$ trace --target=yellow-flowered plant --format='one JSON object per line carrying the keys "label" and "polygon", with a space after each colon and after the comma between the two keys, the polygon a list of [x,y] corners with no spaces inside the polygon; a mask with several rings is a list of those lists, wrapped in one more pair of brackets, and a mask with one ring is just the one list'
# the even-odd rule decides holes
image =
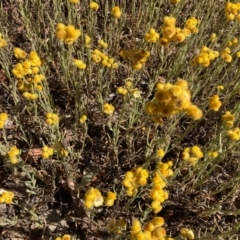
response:
{"label": "yellow-flowered plant", "polygon": [[15,164],[19,162],[18,156],[20,155],[20,151],[16,146],[12,146],[8,152],[8,157],[9,159],[12,164]]}
{"label": "yellow-flowered plant", "polygon": [[79,3],[81,1],[79,0],[70,0],[71,3]]}
{"label": "yellow-flowered plant", "polygon": [[191,64],[194,66],[199,65],[204,67],[208,67],[212,61],[218,57],[219,56],[219,52],[218,51],[214,51],[211,49],[205,46],[204,46],[200,49],[200,53],[192,59]]}
{"label": "yellow-flowered plant", "polygon": [[240,128],[238,127],[231,129],[227,131],[227,135],[232,141],[236,141],[240,140]]}
{"label": "yellow-flowered plant", "polygon": [[46,115],[46,124],[49,125],[57,125],[59,122],[59,118],[57,114],[48,112]]}
{"label": "yellow-flowered plant", "polygon": [[165,46],[169,44],[171,42],[182,42],[193,33],[197,33],[198,31],[197,25],[199,24],[199,20],[193,17],[188,18],[185,23],[185,27],[182,29],[178,27],[176,27],[176,18],[175,18],[171,16],[165,16],[163,20],[163,24],[161,27],[161,32],[162,36],[159,40],[160,45]]}
{"label": "yellow-flowered plant", "polygon": [[85,34],[84,37],[85,44],[86,48],[90,48],[91,46],[91,37],[89,35]]}
{"label": "yellow-flowered plant", "polygon": [[87,116],[86,115],[82,115],[79,120],[80,123],[82,124],[86,122],[87,118]]}
{"label": "yellow-flowered plant", "polygon": [[40,68],[42,65],[42,61],[37,52],[33,51],[31,51],[27,56],[27,53],[23,50],[19,48],[14,48],[13,53],[14,51],[14,56],[19,59],[20,62],[17,63],[12,70],[13,75],[17,78],[17,85],[18,89],[22,94],[23,97],[28,100],[35,100],[39,97],[38,96],[37,92],[44,90],[43,89],[42,81],[45,79],[45,75],[38,73],[40,72]]}
{"label": "yellow-flowered plant", "polygon": [[134,70],[138,70],[142,69],[143,66],[146,62],[150,56],[150,52],[145,50],[123,50],[120,52],[120,56],[130,61]]}
{"label": "yellow-flowered plant", "polygon": [[90,2],[89,6],[90,8],[91,9],[96,11],[97,9],[98,11],[99,5],[95,2]]}
{"label": "yellow-flowered plant", "polygon": [[86,65],[82,60],[74,59],[74,62],[73,60],[75,67],[76,65],[79,69],[83,70],[86,69]]}
{"label": "yellow-flowered plant", "polygon": [[223,122],[225,123],[228,128],[229,128],[233,127],[235,119],[235,117],[230,111],[226,111],[222,117]]}
{"label": "yellow-flowered plant", "polygon": [[104,201],[104,199],[101,193],[98,189],[92,187],[85,193],[84,206],[85,208],[90,209],[94,207],[99,207],[103,205]]}
{"label": "yellow-flowered plant", "polygon": [[49,157],[53,155],[53,150],[54,152],[53,148],[46,146],[45,145],[42,149],[42,156],[44,159],[48,159]]}
{"label": "yellow-flowered plant", "polygon": [[56,237],[55,240],[71,240],[71,235],[67,234],[65,234],[61,237]]}
{"label": "yellow-flowered plant", "polygon": [[111,104],[105,103],[103,106],[103,111],[104,113],[109,115],[113,114],[113,113],[115,109],[113,105]]}
{"label": "yellow-flowered plant", "polygon": [[95,49],[92,53],[92,57],[91,57],[93,62],[97,63],[101,63],[103,66],[107,66],[106,67],[115,69],[118,68],[118,63],[114,61],[114,59],[110,57],[101,51],[97,49]]}
{"label": "yellow-flowered plant", "polygon": [[195,238],[194,233],[191,229],[186,228],[182,228],[181,230],[180,228],[180,233],[181,237],[186,238],[189,240],[193,240]]}
{"label": "yellow-flowered plant", "polygon": [[137,192],[139,187],[144,186],[147,184],[147,181],[149,174],[147,170],[142,168],[143,167],[139,167],[132,169],[132,170],[125,173],[125,176],[122,182],[122,184],[126,187],[127,195],[128,196],[130,197],[135,195]]}
{"label": "yellow-flowered plant", "polygon": [[104,199],[104,203],[106,207],[107,205],[109,207],[114,205],[114,201],[116,200],[117,196],[117,194],[113,192],[109,191],[108,193],[107,191],[107,195]]}
{"label": "yellow-flowered plant", "polygon": [[145,224],[143,228],[141,222],[137,219],[133,220],[132,226],[131,229],[131,240],[137,240],[141,239],[146,240],[157,239],[166,240],[170,240],[172,239],[167,237],[165,228],[163,228],[163,226],[165,222],[163,218],[161,217],[154,217],[152,220]]}
{"label": "yellow-flowered plant", "polygon": [[8,114],[4,113],[0,113],[0,129],[3,129],[6,122],[8,118]]}
{"label": "yellow-flowered plant", "polygon": [[144,38],[146,39],[144,40],[150,43],[156,43],[159,38],[159,32],[158,34],[154,28],[152,28],[149,30],[150,31],[146,33]]}
{"label": "yellow-flowered plant", "polygon": [[108,43],[106,42],[102,39],[98,42],[99,47],[103,48],[104,49],[108,48]]}
{"label": "yellow-flowered plant", "polygon": [[14,196],[14,193],[9,191],[3,191],[0,195],[0,204],[4,203],[8,204],[12,204]]}
{"label": "yellow-flowered plant", "polygon": [[199,159],[203,158],[204,155],[200,147],[198,146],[194,146],[192,147],[188,147],[184,149],[181,155],[181,158],[185,161],[189,163],[191,165],[196,165],[199,160]]}
{"label": "yellow-flowered plant", "polygon": [[155,94],[153,100],[146,103],[145,106],[145,110],[151,117],[153,121],[157,123],[160,122],[162,117],[168,117],[176,114],[180,112],[184,112],[188,115],[194,120],[199,120],[202,116],[202,111],[195,105],[191,104],[191,95],[188,89],[188,85],[186,81],[182,79],[178,79],[178,80],[175,84],[167,83],[168,84],[158,83],[157,85]]}
{"label": "yellow-flowered plant", "polygon": [[67,26],[62,23],[58,23],[56,29],[55,34],[58,39],[66,44],[70,45],[74,43],[78,39],[81,34],[81,33],[80,29],[74,29],[76,28],[72,25],[67,25]]}
{"label": "yellow-flowered plant", "polygon": [[218,111],[222,104],[222,102],[220,100],[218,95],[215,95],[211,97],[209,101],[209,109],[214,111]]}
{"label": "yellow-flowered plant", "polygon": [[221,52],[220,56],[225,62],[230,63],[232,60],[232,56],[229,54],[231,53],[231,49],[228,47],[227,47]]}
{"label": "yellow-flowered plant", "polygon": [[235,20],[239,21],[240,19],[240,3],[237,3],[227,2],[225,8],[225,15],[226,13],[227,20],[231,21]]}
{"label": "yellow-flowered plant", "polygon": [[115,18],[120,18],[122,13],[120,7],[116,6],[112,8],[112,13]]}

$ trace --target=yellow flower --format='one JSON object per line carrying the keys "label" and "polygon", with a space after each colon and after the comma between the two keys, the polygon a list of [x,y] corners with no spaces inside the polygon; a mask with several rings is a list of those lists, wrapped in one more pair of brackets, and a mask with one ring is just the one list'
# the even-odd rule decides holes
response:
{"label": "yellow flower", "polygon": [[117,88],[117,92],[122,95],[126,95],[128,92],[128,90],[123,87],[121,87],[121,86]]}
{"label": "yellow flower", "polygon": [[58,124],[59,120],[58,115],[57,114],[48,112],[46,115],[46,123],[49,125],[54,125]]}
{"label": "yellow flower", "polygon": [[224,86],[222,85],[218,85],[217,88],[219,90],[223,90],[224,88]]}
{"label": "yellow flower", "polygon": [[217,37],[215,33],[213,33],[210,35],[210,39],[212,42],[216,41]]}
{"label": "yellow flower", "polygon": [[105,49],[108,48],[108,43],[101,39],[98,43],[99,45],[99,47],[101,47]]}
{"label": "yellow flower", "polygon": [[115,109],[113,105],[111,104],[105,103],[103,106],[103,111],[104,113],[109,115],[113,114],[113,113]]}
{"label": "yellow flower", "polygon": [[154,28],[151,28],[148,33],[145,34],[145,41],[152,43],[155,43],[159,38],[159,33],[156,32]]}
{"label": "yellow flower", "polygon": [[224,115],[222,116],[222,120],[224,121],[227,126],[228,127],[232,127],[234,125],[235,117],[230,111],[226,111]]}
{"label": "yellow flower", "polygon": [[98,10],[99,6],[96,2],[90,2],[90,4],[89,5],[90,9],[94,10]]}
{"label": "yellow flower", "polygon": [[72,25],[65,26],[64,24],[60,23],[58,23],[56,29],[55,34],[57,38],[61,41],[62,41],[66,44],[72,45],[78,38],[81,34],[81,31],[78,29],[74,29],[76,28]]}
{"label": "yellow flower", "polygon": [[191,104],[186,110],[186,113],[190,116],[191,116],[193,120],[199,120],[202,116],[203,114],[201,110],[195,105]]}
{"label": "yellow flower", "polygon": [[62,240],[62,238],[60,237],[56,237],[55,240]]}
{"label": "yellow flower", "polygon": [[218,111],[222,104],[220,100],[219,101],[219,97],[218,95],[214,95],[214,96],[210,98],[209,103],[209,109],[214,111]]}
{"label": "yellow flower", "polygon": [[114,204],[115,199],[116,201],[117,195],[117,194],[113,192],[109,191],[107,194],[107,196],[104,200],[106,206],[113,206]]}
{"label": "yellow flower", "polygon": [[211,151],[213,152],[209,152],[208,155],[209,157],[214,158],[218,157],[219,153],[216,151]]}
{"label": "yellow flower", "polygon": [[87,116],[86,115],[82,115],[79,120],[82,125],[84,122],[86,122],[87,118]]}
{"label": "yellow flower", "polygon": [[71,3],[79,3],[79,0],[70,0]]}
{"label": "yellow flower", "polygon": [[27,53],[23,50],[19,48],[18,49],[17,47],[13,49],[14,55],[16,58],[25,58],[27,55]]}
{"label": "yellow flower", "polygon": [[157,149],[157,156],[159,157],[163,157],[165,155],[165,151],[163,149],[159,149],[158,151]]}
{"label": "yellow flower", "polygon": [[183,228],[180,230],[180,234],[181,236],[190,240],[193,240],[195,238],[194,234],[192,230],[187,228]]}
{"label": "yellow flower", "polygon": [[71,240],[71,236],[69,234],[65,234],[62,236],[62,240]]}
{"label": "yellow flower", "polygon": [[84,70],[86,67],[86,65],[82,60],[74,59],[74,63],[79,69]]}
{"label": "yellow flower", "polygon": [[115,18],[120,18],[122,13],[119,7],[117,6],[116,6],[112,8],[112,13]]}

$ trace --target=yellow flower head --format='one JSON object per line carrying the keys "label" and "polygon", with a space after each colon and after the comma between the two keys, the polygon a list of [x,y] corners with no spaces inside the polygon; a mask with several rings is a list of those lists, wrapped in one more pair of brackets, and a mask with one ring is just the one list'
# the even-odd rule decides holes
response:
{"label": "yellow flower head", "polygon": [[79,120],[82,125],[84,122],[86,122],[87,118],[87,116],[86,115],[82,115]]}
{"label": "yellow flower head", "polygon": [[122,13],[119,7],[117,6],[116,6],[112,8],[112,13],[115,18],[120,18]]}
{"label": "yellow flower head", "polygon": [[103,106],[103,111],[104,113],[109,115],[113,114],[113,113],[115,109],[113,105],[111,104],[105,103]]}
{"label": "yellow flower head", "polygon": [[90,9],[94,10],[98,10],[99,6],[96,2],[90,2],[90,4],[89,5]]}
{"label": "yellow flower head", "polygon": [[86,64],[81,60],[75,59],[74,60],[75,67],[76,65],[79,69],[84,70],[86,68]]}

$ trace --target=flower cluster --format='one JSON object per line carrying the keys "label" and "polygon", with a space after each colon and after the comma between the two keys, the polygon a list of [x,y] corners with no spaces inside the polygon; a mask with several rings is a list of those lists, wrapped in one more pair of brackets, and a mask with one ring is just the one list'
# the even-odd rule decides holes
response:
{"label": "flower cluster", "polygon": [[40,67],[42,64],[42,62],[39,56],[36,51],[31,51],[27,57],[27,53],[23,50],[19,48],[14,48],[14,56],[19,59],[23,59],[18,63],[16,64],[12,70],[13,75],[17,78],[18,78],[17,86],[19,91],[22,92],[23,97],[29,100],[35,100],[39,97],[38,96],[35,91],[42,91],[43,87],[41,82],[45,79],[44,75],[39,73],[40,71]]}
{"label": "flower cluster", "polygon": [[59,122],[59,118],[57,114],[48,112],[47,114],[46,112],[46,124],[49,125],[57,125]]}
{"label": "flower cluster", "polygon": [[5,113],[0,113],[0,129],[3,129],[6,121],[7,121],[8,117],[9,116]]}
{"label": "flower cluster", "polygon": [[189,240],[193,240],[195,238],[194,234],[192,230],[187,228],[182,228],[180,231],[181,238],[182,237],[187,238]]}
{"label": "flower cluster", "polygon": [[234,47],[238,46],[238,40],[235,36],[233,39],[228,42],[228,46],[230,47]]}
{"label": "flower cluster", "polygon": [[53,155],[53,148],[46,146],[45,145],[42,149],[42,156],[44,159],[48,159],[49,157]]}
{"label": "flower cluster", "polygon": [[115,18],[120,18],[122,13],[120,8],[117,6],[116,6],[112,8],[112,13]]}
{"label": "flower cluster", "polygon": [[211,158],[217,158],[219,154],[217,151],[212,151],[208,153],[208,156]]}
{"label": "flower cluster", "polygon": [[231,129],[227,131],[227,135],[232,141],[236,141],[240,140],[240,128],[238,127]]}
{"label": "flower cluster", "polygon": [[87,118],[87,116],[86,115],[82,115],[79,119],[79,122],[82,124],[86,122]]}
{"label": "flower cluster", "polygon": [[170,177],[173,173],[172,168],[171,170],[172,165],[173,165],[171,161],[164,163],[159,162],[156,167],[156,170],[154,174],[153,181],[153,186],[150,193],[150,196],[153,201],[152,200],[151,207],[155,214],[156,213],[160,212],[162,209],[162,203],[168,199],[168,192],[164,189],[166,185],[165,179],[164,178]]}
{"label": "flower cluster", "polygon": [[114,201],[116,200],[117,196],[117,194],[113,192],[109,191],[108,193],[107,191],[107,195],[104,199],[104,203],[106,207],[107,205],[109,207],[114,205]]}
{"label": "flower cluster", "polygon": [[54,151],[62,157],[67,157],[69,153],[63,146],[60,142],[55,142],[57,143],[54,143],[53,147]]}
{"label": "flower cluster", "polygon": [[209,101],[209,109],[214,111],[218,111],[222,104],[223,103],[219,100],[219,96],[217,95],[215,95],[211,97]]}
{"label": "flower cluster", "polygon": [[137,192],[139,187],[144,186],[147,184],[147,180],[148,176],[149,175],[147,170],[142,168],[143,167],[137,167],[137,168],[130,170],[132,171],[127,171],[125,174],[125,176],[122,182],[123,184],[127,189],[127,195],[131,197],[132,196],[134,196]]}
{"label": "flower cluster", "polygon": [[14,193],[12,192],[7,191],[3,191],[0,195],[0,204],[2,203],[11,204],[13,200],[14,196]]}
{"label": "flower cluster", "polygon": [[233,114],[232,115],[230,111],[226,111],[224,115],[223,114],[222,119],[226,125],[226,126],[230,128],[233,127],[235,119],[235,116]]}
{"label": "flower cluster", "polygon": [[73,64],[74,62],[74,65],[78,67],[80,70],[84,70],[86,68],[86,64],[81,60],[77,59],[74,59]]}
{"label": "flower cluster", "polygon": [[7,41],[4,39],[2,34],[0,32],[0,48],[2,48],[6,46],[7,46]]}
{"label": "flower cluster", "polygon": [[104,113],[109,115],[113,114],[113,113],[115,110],[114,106],[111,104],[105,103],[103,106],[103,111]]}
{"label": "flower cluster", "polygon": [[90,209],[94,207],[99,207],[103,205],[103,203],[107,206],[109,207],[114,205],[114,201],[115,201],[117,197],[116,193],[110,191],[108,192],[106,197],[104,198],[99,190],[95,188],[91,187],[85,194],[84,206],[88,209]]}
{"label": "flower cluster", "polygon": [[98,11],[99,5],[95,2],[90,2],[89,6],[90,8],[91,9],[96,11],[97,9]]}
{"label": "flower cluster", "polygon": [[79,3],[79,0],[70,0],[71,3]]}
{"label": "flower cluster", "polygon": [[124,59],[128,59],[131,63],[134,70],[138,70],[142,69],[143,66],[146,62],[150,56],[150,52],[145,50],[138,50],[134,49],[132,50],[123,50],[120,52],[120,56],[124,58]]}
{"label": "flower cluster", "polygon": [[163,20],[163,24],[161,28],[162,37],[159,39],[159,43],[164,46],[168,45],[171,42],[182,42],[193,33],[197,33],[198,31],[197,25],[199,22],[200,21],[193,17],[191,17],[185,21],[185,26],[183,29],[176,27],[176,18],[170,16],[166,16]]}
{"label": "flower cluster", "polygon": [[173,174],[173,170],[170,168],[173,166],[173,162],[171,161],[166,162],[168,163],[158,162],[157,165],[156,171],[159,171],[163,177],[167,178],[168,177],[172,176]]}
{"label": "flower cluster", "polygon": [[61,237],[56,237],[55,240],[71,240],[71,235],[67,234],[65,234]]}
{"label": "flower cluster", "polygon": [[88,209],[90,209],[94,207],[98,207],[102,205],[103,205],[104,199],[101,193],[98,189],[91,187],[85,194],[84,206]]}
{"label": "flower cluster", "polygon": [[194,147],[188,147],[184,149],[181,155],[181,158],[185,161],[186,161],[191,165],[195,165],[199,160],[201,158],[204,156],[202,150],[201,152],[201,148],[197,146],[192,146]]}
{"label": "flower cluster", "polygon": [[140,221],[136,219],[134,220],[133,221],[131,229],[131,240],[146,239],[153,239],[170,240],[174,240],[171,238],[167,237],[166,232],[166,230],[161,226],[163,226],[165,221],[164,220],[162,217],[154,217],[150,222],[146,223],[143,229]]}
{"label": "flower cluster", "polygon": [[72,25],[67,25],[67,26],[62,23],[58,23],[56,29],[55,34],[58,39],[66,44],[70,45],[74,43],[78,39],[81,34],[81,31],[78,29],[74,29],[76,28]]}
{"label": "flower cluster", "polygon": [[121,86],[117,88],[118,95],[119,94],[120,94],[124,96],[128,93],[132,93],[133,97],[136,98],[140,97],[141,93],[138,88],[132,88],[133,85],[131,80],[129,79],[125,82],[125,86],[123,87]]}
{"label": "flower cluster", "polygon": [[194,66],[199,65],[204,67],[208,67],[213,60],[219,56],[219,52],[218,51],[214,51],[211,49],[205,46],[204,46],[200,49],[200,53],[192,59],[191,65],[192,64]]}
{"label": "flower cluster", "polygon": [[108,48],[108,43],[106,42],[102,39],[98,42],[98,45],[99,47],[104,49]]}
{"label": "flower cluster", "polygon": [[229,54],[231,53],[231,49],[228,47],[227,47],[221,52],[220,56],[225,62],[230,63],[232,60],[232,56]]}
{"label": "flower cluster", "polygon": [[151,28],[148,33],[145,34],[145,41],[149,42],[150,43],[156,43],[159,38],[159,32],[158,34],[154,28]]}
{"label": "flower cluster", "polygon": [[108,232],[112,232],[114,233],[121,234],[123,230],[126,230],[127,223],[125,219],[121,218],[116,221],[115,219],[113,219],[109,220],[107,224],[107,228]]}
{"label": "flower cluster", "polygon": [[16,158],[20,155],[20,151],[16,146],[12,146],[9,151],[8,154],[9,159],[12,164],[14,164],[18,163],[18,158]]}
{"label": "flower cluster", "polygon": [[191,104],[191,95],[188,89],[188,85],[186,81],[182,79],[178,79],[175,84],[167,83],[166,84],[160,83],[157,84],[157,88],[153,100],[146,103],[145,106],[145,110],[152,118],[155,123],[160,123],[164,121],[160,117],[167,117],[178,113],[184,111],[187,115],[191,116],[195,120],[199,120],[202,116],[202,111],[195,105]]}
{"label": "flower cluster", "polygon": [[106,66],[106,67],[115,69],[118,68],[118,63],[114,61],[114,59],[108,56],[104,53],[97,49],[95,49],[92,54],[92,61],[96,63],[100,63],[104,66]]}
{"label": "flower cluster", "polygon": [[239,22],[240,18],[240,3],[235,3],[227,2],[225,8],[225,12],[226,16],[229,21],[238,20]]}

